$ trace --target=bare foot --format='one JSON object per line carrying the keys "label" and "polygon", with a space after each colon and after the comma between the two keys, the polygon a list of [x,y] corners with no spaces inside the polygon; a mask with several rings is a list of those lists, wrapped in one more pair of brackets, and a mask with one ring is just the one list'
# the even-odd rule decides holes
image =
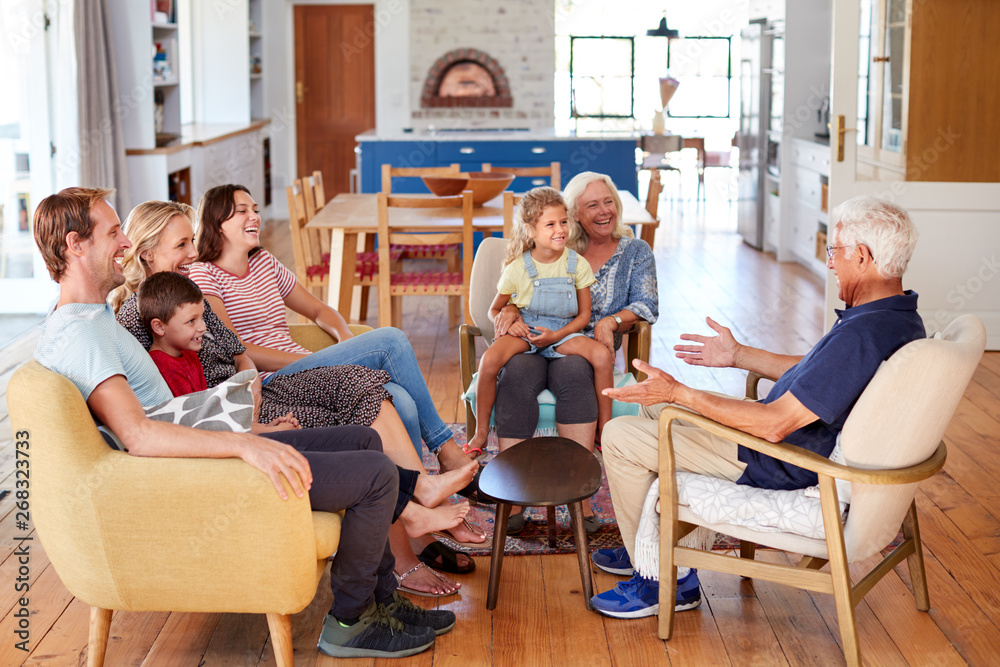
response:
{"label": "bare foot", "polygon": [[437,453],[440,469],[444,471],[452,470],[463,466],[473,458],[465,454],[460,446],[455,443],[454,439],[448,439],[439,449]]}
{"label": "bare foot", "polygon": [[419,592],[435,595],[448,595],[456,593],[461,587],[460,583],[453,581],[446,576],[426,566],[418,560],[410,564],[402,564],[397,560],[396,565],[396,574],[400,576],[400,585]]}
{"label": "bare foot", "polygon": [[451,529],[460,524],[471,508],[467,502],[445,505],[434,508],[427,508],[415,503],[409,502],[399,517],[407,534],[411,538],[437,531]]}
{"label": "bare foot", "polygon": [[462,489],[472,481],[478,466],[475,461],[467,461],[464,466],[435,475],[419,474],[414,491],[414,499],[425,507],[431,508],[436,507],[446,500],[451,495]]}
{"label": "bare foot", "polygon": [[455,526],[443,532],[445,532],[453,537],[456,542],[468,544],[483,544],[488,538],[487,534],[478,526],[468,521],[462,521]]}

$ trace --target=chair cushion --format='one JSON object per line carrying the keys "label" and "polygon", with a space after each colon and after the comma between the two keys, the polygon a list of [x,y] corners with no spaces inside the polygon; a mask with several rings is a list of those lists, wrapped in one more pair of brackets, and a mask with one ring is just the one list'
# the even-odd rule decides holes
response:
{"label": "chair cushion", "polygon": [[[535,433],[536,437],[551,435],[556,435],[555,408],[556,399],[554,395],[548,388],[538,394],[539,412],[538,426]],[[612,418],[622,416],[631,416],[638,415],[640,409],[638,404],[613,401],[612,408]],[[473,376],[469,387],[461,397],[471,406],[474,412],[476,408],[476,391],[478,380],[478,371]],[[630,386],[636,383],[635,377],[630,373],[625,373],[616,369],[614,375],[614,387]],[[494,415],[491,415],[490,426],[495,427]]]}
{"label": "chair cushion", "polygon": [[[809,489],[787,490],[763,489],[739,484],[720,478],[680,471],[677,475],[678,503],[709,524],[735,524],[763,532],[789,532],[812,538],[823,539],[825,535],[821,508],[817,491],[814,498]],[[840,506],[842,517],[848,505],[842,501]]]}
{"label": "chair cushion", "polygon": [[414,245],[396,244],[390,244],[390,252],[398,256],[394,258],[405,257],[409,259],[443,259],[447,257],[449,251],[461,252],[461,244]]}

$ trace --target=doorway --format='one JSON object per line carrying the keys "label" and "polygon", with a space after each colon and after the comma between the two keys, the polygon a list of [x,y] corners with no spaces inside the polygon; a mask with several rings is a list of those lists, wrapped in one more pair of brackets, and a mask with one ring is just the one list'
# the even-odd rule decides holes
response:
{"label": "doorway", "polygon": [[298,5],[294,7],[297,176],[303,177],[317,170],[322,172],[326,198],[349,190],[350,170],[355,167],[355,136],[375,127],[374,6],[370,5]]}

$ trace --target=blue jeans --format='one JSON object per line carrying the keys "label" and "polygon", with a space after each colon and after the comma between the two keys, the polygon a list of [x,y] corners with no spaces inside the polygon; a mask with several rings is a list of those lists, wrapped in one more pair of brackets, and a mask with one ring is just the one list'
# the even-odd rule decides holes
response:
{"label": "blue jeans", "polygon": [[384,327],[373,330],[320,350],[284,367],[268,378],[318,367],[354,364],[388,372],[392,380],[384,387],[392,394],[394,405],[418,454],[421,454],[421,438],[431,452],[436,452],[453,434],[440,418],[418,365],[411,343],[399,329]]}

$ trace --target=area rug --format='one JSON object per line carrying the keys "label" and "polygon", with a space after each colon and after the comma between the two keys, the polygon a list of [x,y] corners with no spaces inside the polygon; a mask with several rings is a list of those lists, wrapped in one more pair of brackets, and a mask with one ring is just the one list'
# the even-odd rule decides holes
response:
{"label": "area rug", "polygon": [[[527,508],[525,528],[520,535],[506,537],[505,555],[531,555],[575,553],[576,547],[571,531],[568,511],[564,505],[556,508],[556,545],[553,549],[548,545],[546,507]],[[615,518],[602,461],[602,479],[600,489],[590,500],[595,513],[600,519],[600,527],[598,531],[587,536],[590,550],[623,546]],[[495,519],[495,506],[479,505],[472,508],[468,519],[483,528],[487,535],[492,536]],[[489,556],[492,550],[491,536],[480,548],[461,547],[445,538],[441,540],[450,546],[475,556]],[[738,548],[738,541],[718,534],[714,550]],[[460,445],[467,441],[465,424],[449,424],[456,442]],[[488,462],[498,451],[496,434],[491,432],[488,439]],[[435,456],[425,451],[423,461],[427,469],[436,471],[438,466]],[[601,452],[595,452],[599,460]]]}

